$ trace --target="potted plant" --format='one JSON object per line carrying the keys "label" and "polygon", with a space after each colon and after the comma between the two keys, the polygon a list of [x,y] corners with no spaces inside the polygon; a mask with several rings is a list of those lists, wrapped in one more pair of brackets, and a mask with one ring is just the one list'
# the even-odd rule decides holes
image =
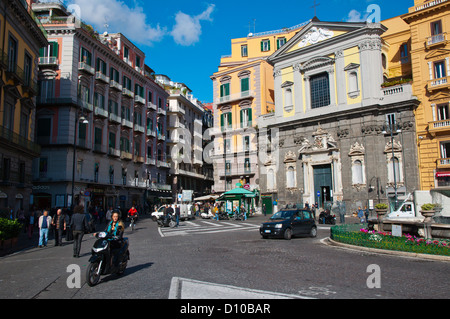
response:
{"label": "potted plant", "polygon": [[434,209],[436,205],[429,203],[426,204],[424,204],[421,206],[421,210],[420,212],[425,218],[424,222],[426,223],[430,222],[432,218],[436,212]]}
{"label": "potted plant", "polygon": [[17,243],[19,234],[20,234],[22,228],[22,224],[16,220],[11,220],[4,218],[0,218],[0,231],[3,249],[7,249],[11,248]]}
{"label": "potted plant", "polygon": [[380,203],[375,205],[375,209],[380,219],[382,219],[387,212],[388,208],[388,205],[384,203]]}

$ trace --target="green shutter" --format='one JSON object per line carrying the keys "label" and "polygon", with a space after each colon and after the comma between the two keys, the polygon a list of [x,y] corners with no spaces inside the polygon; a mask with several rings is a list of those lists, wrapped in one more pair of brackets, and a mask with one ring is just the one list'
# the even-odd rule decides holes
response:
{"label": "green shutter", "polygon": [[249,127],[253,126],[252,125],[252,110],[250,107],[248,110],[248,117]]}
{"label": "green shutter", "polygon": [[245,92],[249,91],[249,78],[245,78],[241,79],[241,92]]}
{"label": "green shutter", "polygon": [[43,47],[44,48],[40,48],[39,51],[39,57],[45,57],[45,48]]}
{"label": "green shutter", "polygon": [[224,126],[224,114],[221,114],[221,128],[223,132]]}
{"label": "green shutter", "polygon": [[231,129],[232,125],[232,113],[231,112],[227,113],[229,114],[228,120],[228,124]]}
{"label": "green shutter", "polygon": [[264,52],[264,41],[261,41],[261,52]]}
{"label": "green shutter", "polygon": [[240,127],[243,128],[243,119],[244,113],[243,115],[243,110],[240,110]]}
{"label": "green shutter", "polygon": [[268,50],[269,52],[271,48],[270,47],[270,40],[268,40]]}
{"label": "green shutter", "polygon": [[52,51],[51,56],[54,57],[58,57],[58,46],[59,48],[58,42],[52,42],[53,48],[52,46]]}

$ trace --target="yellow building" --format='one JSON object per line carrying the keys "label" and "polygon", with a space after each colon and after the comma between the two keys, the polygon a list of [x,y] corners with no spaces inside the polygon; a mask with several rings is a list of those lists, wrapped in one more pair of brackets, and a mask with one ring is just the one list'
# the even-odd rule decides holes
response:
{"label": "yellow building", "polygon": [[265,60],[281,47],[306,25],[310,21],[293,27],[280,30],[248,35],[244,38],[231,39],[231,55],[222,57],[217,72],[212,75],[214,95],[214,124],[215,132],[213,161],[215,166],[214,173],[215,184],[214,191],[220,193],[232,189],[238,183],[251,190],[258,189],[259,177],[257,151],[258,147],[257,138],[258,121],[261,116],[274,112],[274,92],[273,67]]}
{"label": "yellow building", "polygon": [[38,63],[39,49],[49,44],[47,40],[31,10],[30,5],[31,0],[2,0],[0,10],[0,38],[1,42],[0,61],[1,76],[0,85],[1,89],[0,102],[0,209],[4,211],[13,209],[14,213],[21,209],[28,210],[29,206],[32,187],[32,160],[40,155],[40,147],[34,143],[35,115],[35,97],[37,93]]}
{"label": "yellow building", "polygon": [[413,89],[415,94],[421,102],[415,113],[418,139],[418,163],[420,175],[420,186],[422,190],[442,190],[450,186],[450,69],[450,1],[437,0],[433,1],[415,0],[413,7],[409,8],[409,13],[401,16],[404,22],[408,24],[410,29],[410,54],[413,78]]}

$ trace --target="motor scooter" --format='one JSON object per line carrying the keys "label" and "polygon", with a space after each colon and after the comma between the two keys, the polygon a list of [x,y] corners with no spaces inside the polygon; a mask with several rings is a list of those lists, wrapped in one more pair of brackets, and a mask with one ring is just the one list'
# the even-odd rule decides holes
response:
{"label": "motor scooter", "polygon": [[330,211],[328,210],[324,211],[322,211],[319,215],[319,224],[328,224],[335,225],[336,223],[336,219],[335,215],[330,214]]}
{"label": "motor scooter", "polygon": [[[127,238],[120,238],[107,233],[108,232],[101,232],[96,235],[97,239],[92,248],[92,255],[89,260],[89,264],[87,268],[86,279],[87,284],[92,287],[98,284],[102,275],[115,274],[122,275],[127,267],[128,260],[130,260],[129,247],[129,242]],[[117,265],[114,264],[117,260]]]}
{"label": "motor scooter", "polygon": [[176,221],[174,221],[174,217],[170,214],[168,216],[164,216],[164,215],[158,218],[157,221],[159,227],[170,227],[172,228],[176,226]]}

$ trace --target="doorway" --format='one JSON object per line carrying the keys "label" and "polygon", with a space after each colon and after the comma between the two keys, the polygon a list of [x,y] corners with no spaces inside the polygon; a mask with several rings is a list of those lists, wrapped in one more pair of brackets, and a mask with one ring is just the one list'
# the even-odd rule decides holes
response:
{"label": "doorway", "polygon": [[331,163],[327,165],[318,165],[313,167],[314,173],[314,188],[315,200],[318,204],[319,208],[327,208],[331,207],[332,201],[332,193],[333,189],[332,184],[333,180]]}

